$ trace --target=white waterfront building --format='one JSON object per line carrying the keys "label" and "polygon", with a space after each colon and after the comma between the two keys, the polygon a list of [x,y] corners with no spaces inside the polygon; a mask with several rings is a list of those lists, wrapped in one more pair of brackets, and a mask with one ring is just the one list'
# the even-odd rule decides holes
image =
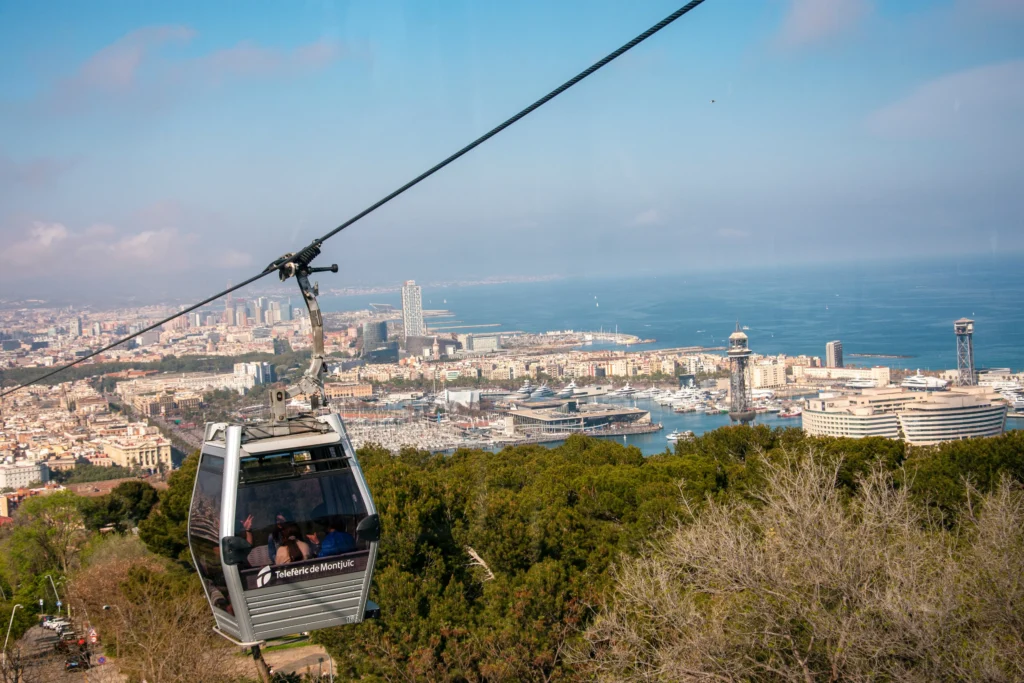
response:
{"label": "white waterfront building", "polygon": [[858,394],[844,395],[824,394],[806,401],[802,416],[802,426],[809,435],[857,438],[872,436],[902,438],[912,445],[930,445],[948,441],[1000,435],[1004,432],[1007,404],[999,395],[980,387],[963,387],[944,392],[925,393],[894,388],[864,389]]}

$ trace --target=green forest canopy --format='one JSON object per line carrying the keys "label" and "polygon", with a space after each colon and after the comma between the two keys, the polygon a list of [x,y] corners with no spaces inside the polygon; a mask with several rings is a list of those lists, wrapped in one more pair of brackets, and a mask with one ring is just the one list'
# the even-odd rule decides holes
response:
{"label": "green forest canopy", "polygon": [[[448,457],[408,449],[397,455],[370,445],[359,452],[382,521],[383,533],[371,596],[381,607],[382,617],[359,625],[315,632],[314,639],[327,646],[340,666],[340,679],[469,681],[587,680],[604,675],[594,665],[608,654],[600,641],[603,609],[618,609],[626,620],[637,618],[632,608],[622,613],[623,568],[665,546],[683,530],[706,524],[705,511],[743,509],[748,524],[765,507],[774,471],[810,460],[834,467],[830,482],[837,500],[855,528],[865,477],[884,475],[887,488],[906,493],[915,508],[919,536],[944,547],[973,537],[980,495],[997,490],[1002,476],[1019,485],[1024,479],[1024,432],[919,449],[885,439],[824,439],[807,437],[800,429],[725,427],[676,445],[675,451],[649,457],[615,442],[574,435],[559,447],[521,446],[495,453],[463,449]],[[168,489],[159,493],[138,482],[124,483],[108,496],[88,499],[65,493],[30,500],[15,513],[15,523],[0,532],[0,585],[8,597],[27,606],[15,621],[15,636],[27,627],[41,597],[53,608],[46,576],[63,577],[83,595],[89,585],[91,604],[134,604],[142,581],[153,590],[153,609],[192,609],[202,590],[191,569],[186,535],[188,510],[198,457],[194,454],[170,477]],[[131,531],[137,520],[148,558],[135,573],[98,585],[89,577],[114,576],[102,567],[128,571],[105,541]],[[999,586],[983,594],[1008,600],[1002,622],[1024,628],[1024,603]],[[1011,568],[1024,531],[1017,524],[997,544],[1008,549]],[[158,600],[163,582],[163,575],[182,599]],[[763,655],[754,649],[739,650],[740,657]],[[167,613],[166,620],[196,616],[189,614]],[[1006,672],[1000,659],[989,672]],[[805,605],[798,594],[787,605]],[[786,660],[795,667],[802,654]]]}
{"label": "green forest canopy", "polygon": [[[356,626],[317,632],[315,638],[329,647],[349,677],[370,679],[498,680],[575,679],[583,670],[566,655],[583,644],[581,635],[615,582],[613,569],[622,557],[635,556],[712,501],[757,503],[766,485],[766,466],[814,449],[824,461],[839,463],[836,484],[844,497],[853,498],[863,478],[878,468],[946,527],[955,529],[967,497],[967,481],[982,491],[992,491],[1002,474],[1024,481],[1024,433],[924,448],[908,448],[901,442],[882,439],[823,439],[806,437],[801,430],[760,427],[726,427],[677,445],[675,452],[644,458],[636,447],[576,435],[557,448],[524,445],[496,453],[463,449],[449,456],[406,450],[397,455],[370,445],[359,452],[382,521],[383,537],[371,597],[381,605],[382,618]],[[195,461],[192,456],[172,479],[158,510],[140,526],[140,535],[153,551],[187,563],[185,525]],[[470,560],[469,547],[485,562],[495,578]]]}

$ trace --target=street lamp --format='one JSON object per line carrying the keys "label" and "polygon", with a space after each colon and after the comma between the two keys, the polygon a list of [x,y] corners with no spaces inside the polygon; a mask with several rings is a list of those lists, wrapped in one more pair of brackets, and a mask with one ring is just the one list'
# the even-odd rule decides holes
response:
{"label": "street lamp", "polygon": [[6,671],[7,665],[7,660],[6,656],[7,646],[13,622],[14,615],[16,610],[23,607],[21,604],[15,604],[12,610],[8,628],[4,643],[2,660],[3,662],[3,670]]}
{"label": "street lamp", "polygon": [[58,611],[58,616],[60,615],[61,603],[60,597],[58,593],[53,580],[49,574],[45,576],[50,582],[53,590],[55,594]]}

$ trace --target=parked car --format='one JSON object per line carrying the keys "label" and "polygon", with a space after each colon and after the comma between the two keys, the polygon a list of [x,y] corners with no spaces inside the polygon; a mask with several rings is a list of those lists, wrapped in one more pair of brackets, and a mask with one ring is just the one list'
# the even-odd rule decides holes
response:
{"label": "parked car", "polygon": [[65,671],[69,672],[81,670],[88,670],[90,667],[90,661],[87,653],[79,653],[67,658],[65,662]]}
{"label": "parked car", "polygon": [[76,634],[69,632],[70,633],[63,634],[54,646],[56,651],[60,653],[67,653],[76,651],[79,647],[78,643],[79,639]]}

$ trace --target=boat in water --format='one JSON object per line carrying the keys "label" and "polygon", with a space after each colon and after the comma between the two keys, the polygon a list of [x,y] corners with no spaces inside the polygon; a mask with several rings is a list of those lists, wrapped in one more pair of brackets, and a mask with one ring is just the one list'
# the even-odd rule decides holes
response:
{"label": "boat in water", "polygon": [[530,397],[534,390],[534,388],[531,384],[529,380],[527,379],[517,392],[513,396],[513,398],[525,399]]}
{"label": "boat in water", "polygon": [[577,386],[573,380],[569,383],[558,392],[557,391],[556,397],[561,399],[570,398],[574,395]]}
{"label": "boat in water", "polygon": [[852,379],[845,383],[845,388],[854,389],[874,388],[877,387],[877,382],[873,379]]}
{"label": "boat in water", "polygon": [[619,396],[631,396],[636,393],[637,390],[631,387],[631,386],[628,382],[625,386],[613,392],[612,395]]}
{"label": "boat in water", "polygon": [[800,417],[802,414],[802,408],[799,406],[793,406],[789,408],[778,413],[778,418],[791,418]]}
{"label": "boat in water", "polygon": [[935,377],[921,375],[919,370],[916,375],[909,376],[902,381],[900,387],[914,391],[944,391],[948,389],[949,383],[945,380]]}
{"label": "boat in water", "polygon": [[530,393],[530,398],[535,400],[548,398],[554,396],[555,396],[555,392],[551,389],[545,384],[544,384]]}
{"label": "boat in water", "polygon": [[678,430],[674,430],[665,437],[670,442],[675,442],[681,440],[688,440],[694,438],[694,434],[692,431],[688,430],[681,432]]}

